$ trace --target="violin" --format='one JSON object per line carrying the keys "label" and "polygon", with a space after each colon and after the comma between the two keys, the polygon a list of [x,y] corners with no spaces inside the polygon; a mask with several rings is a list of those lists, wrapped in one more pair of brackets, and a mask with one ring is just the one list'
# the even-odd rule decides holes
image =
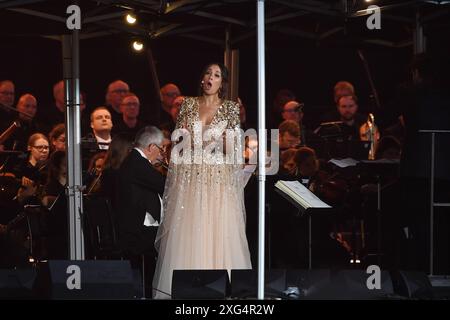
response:
{"label": "violin", "polygon": [[157,146],[160,151],[161,157],[161,158],[156,160],[153,164],[154,168],[159,171],[162,175],[166,176],[168,172],[170,159],[170,152],[171,150],[170,145],[168,145],[161,147]]}

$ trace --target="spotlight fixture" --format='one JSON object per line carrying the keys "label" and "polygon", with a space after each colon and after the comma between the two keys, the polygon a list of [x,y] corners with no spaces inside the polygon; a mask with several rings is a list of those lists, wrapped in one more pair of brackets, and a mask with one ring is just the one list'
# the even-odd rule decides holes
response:
{"label": "spotlight fixture", "polygon": [[126,15],[126,19],[127,23],[131,24],[135,24],[137,20],[137,18],[135,14],[133,13],[129,13]]}
{"label": "spotlight fixture", "polygon": [[141,41],[137,40],[134,40],[132,44],[133,49],[138,52],[142,51],[144,47],[144,45]]}

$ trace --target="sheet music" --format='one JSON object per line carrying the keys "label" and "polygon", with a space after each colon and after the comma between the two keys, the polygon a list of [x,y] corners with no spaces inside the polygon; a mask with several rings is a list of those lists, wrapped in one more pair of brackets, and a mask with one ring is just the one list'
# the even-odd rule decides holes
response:
{"label": "sheet music", "polygon": [[352,158],[346,158],[344,159],[333,159],[329,160],[329,162],[341,168],[344,168],[352,166],[356,166],[359,162],[359,161]]}
{"label": "sheet music", "polygon": [[276,187],[283,191],[300,204],[306,208],[332,208],[315,195],[298,181],[281,181],[281,180],[276,183]]}

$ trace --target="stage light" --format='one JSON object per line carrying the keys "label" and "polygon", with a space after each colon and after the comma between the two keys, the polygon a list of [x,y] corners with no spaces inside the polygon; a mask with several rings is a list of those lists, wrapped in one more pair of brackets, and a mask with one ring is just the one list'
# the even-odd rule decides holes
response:
{"label": "stage light", "polygon": [[126,21],[130,24],[135,24],[137,20],[137,18],[135,14],[133,13],[128,13],[126,16]]}
{"label": "stage light", "polygon": [[144,46],[142,42],[141,41],[135,40],[134,42],[133,40],[132,46],[134,50],[139,52],[143,50]]}

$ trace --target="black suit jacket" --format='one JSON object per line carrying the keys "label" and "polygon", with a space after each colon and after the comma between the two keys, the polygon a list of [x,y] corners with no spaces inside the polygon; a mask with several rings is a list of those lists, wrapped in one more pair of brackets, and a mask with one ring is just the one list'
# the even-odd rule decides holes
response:
{"label": "black suit jacket", "polygon": [[152,244],[147,243],[143,233],[144,227],[143,225],[146,213],[149,212],[155,220],[160,221],[161,204],[158,195],[162,197],[164,191],[165,179],[157,170],[153,168],[149,161],[141,156],[137,150],[133,149],[124,161],[121,166],[118,173],[118,182],[116,190],[116,210],[119,241],[123,249],[138,252]]}

